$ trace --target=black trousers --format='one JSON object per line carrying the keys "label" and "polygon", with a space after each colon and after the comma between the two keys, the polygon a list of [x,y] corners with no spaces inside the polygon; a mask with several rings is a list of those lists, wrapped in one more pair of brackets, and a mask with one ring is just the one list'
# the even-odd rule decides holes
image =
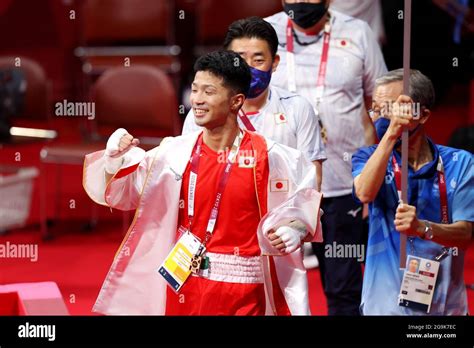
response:
{"label": "black trousers", "polygon": [[335,245],[350,245],[360,250],[363,244],[365,257],[365,244],[364,229],[362,217],[362,205],[356,203],[351,194],[342,197],[323,198],[322,207],[324,214],[321,219],[324,243],[312,243],[313,249],[318,259],[322,284],[327,300],[329,315],[360,315],[359,309],[362,287],[362,264],[357,256],[348,257],[347,253],[343,256],[332,253]]}

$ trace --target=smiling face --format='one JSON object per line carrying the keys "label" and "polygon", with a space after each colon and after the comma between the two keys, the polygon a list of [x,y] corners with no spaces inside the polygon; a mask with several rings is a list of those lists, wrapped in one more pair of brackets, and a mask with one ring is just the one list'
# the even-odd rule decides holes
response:
{"label": "smiling face", "polygon": [[192,86],[190,100],[197,125],[209,129],[213,129],[224,125],[229,117],[238,110],[235,103],[243,102],[243,97],[239,102],[239,96],[244,97],[240,94],[233,95],[232,90],[223,84],[223,79],[207,71],[198,71],[195,76]]}

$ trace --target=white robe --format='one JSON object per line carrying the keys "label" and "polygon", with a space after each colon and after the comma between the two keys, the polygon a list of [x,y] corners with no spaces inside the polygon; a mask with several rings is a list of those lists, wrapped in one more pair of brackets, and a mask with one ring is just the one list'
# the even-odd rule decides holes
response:
{"label": "white robe", "polygon": [[[124,155],[125,159],[121,169],[107,185],[105,179],[103,150],[85,156],[83,186],[92,200],[99,204],[122,210],[136,210],[133,221],[107,275],[93,310],[104,314],[151,315],[164,315],[166,307],[166,281],[158,274],[157,270],[175,243],[182,178],[200,131],[183,136],[164,139],[161,145],[147,152],[139,148],[134,148]],[[271,281],[267,255],[278,255],[277,250],[272,247],[265,236],[270,229],[289,219],[297,219],[305,224],[309,233],[306,241],[322,241],[320,222],[320,206],[322,195],[313,189],[315,182],[315,166],[305,158],[301,152],[265,139],[268,151],[269,175],[269,186],[277,180],[287,180],[287,189],[275,192],[268,187],[267,202],[268,213],[262,218],[257,231],[262,255],[267,301],[267,314],[276,314]],[[290,255],[273,257],[279,285],[292,315],[309,315],[308,283],[300,249]]]}

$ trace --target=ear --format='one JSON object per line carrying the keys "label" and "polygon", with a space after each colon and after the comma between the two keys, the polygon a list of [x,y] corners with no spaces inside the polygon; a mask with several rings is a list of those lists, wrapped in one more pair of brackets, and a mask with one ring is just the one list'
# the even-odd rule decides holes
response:
{"label": "ear", "polygon": [[236,113],[238,112],[238,111],[243,105],[246,99],[244,94],[240,93],[231,97],[231,110]]}
{"label": "ear", "polygon": [[275,72],[280,62],[280,56],[277,54],[276,54],[273,61],[272,66],[272,72]]}
{"label": "ear", "polygon": [[428,109],[423,109],[421,118],[420,120],[420,124],[424,124],[427,121],[431,114],[431,111]]}

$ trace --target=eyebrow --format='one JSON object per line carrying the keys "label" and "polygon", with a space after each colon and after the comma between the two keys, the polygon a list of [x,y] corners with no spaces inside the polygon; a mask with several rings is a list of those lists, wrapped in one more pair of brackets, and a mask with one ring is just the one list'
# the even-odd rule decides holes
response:
{"label": "eyebrow", "polygon": [[396,101],[394,100],[388,100],[380,101],[376,99],[372,99],[372,107],[377,106],[383,105],[387,103],[393,103]]}
{"label": "eyebrow", "polygon": [[[259,56],[264,56],[264,53],[260,51],[258,52],[252,53],[251,55],[252,57]],[[237,54],[242,55],[248,52],[244,51],[235,51]]]}
{"label": "eyebrow", "polygon": [[216,86],[211,84],[207,84],[199,85],[194,82],[192,84],[193,88],[194,87],[211,88],[217,89],[217,87]]}

